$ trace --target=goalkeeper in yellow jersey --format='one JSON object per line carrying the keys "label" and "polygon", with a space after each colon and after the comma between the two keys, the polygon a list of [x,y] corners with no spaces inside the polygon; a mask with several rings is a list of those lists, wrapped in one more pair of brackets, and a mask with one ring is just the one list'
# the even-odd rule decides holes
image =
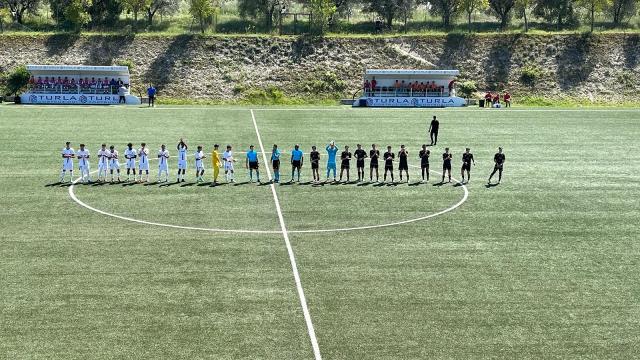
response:
{"label": "goalkeeper in yellow jersey", "polygon": [[213,182],[211,186],[215,186],[219,183],[217,183],[217,179],[219,175],[219,171],[221,166],[221,163],[219,153],[219,145],[215,143],[211,156],[212,161],[213,177]]}

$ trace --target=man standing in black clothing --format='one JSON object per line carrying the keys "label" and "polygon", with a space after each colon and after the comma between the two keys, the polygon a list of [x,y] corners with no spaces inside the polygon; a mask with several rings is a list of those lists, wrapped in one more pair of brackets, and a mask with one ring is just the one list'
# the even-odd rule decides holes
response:
{"label": "man standing in black clothing", "polygon": [[462,166],[461,173],[462,179],[461,183],[464,184],[465,180],[465,170],[467,174],[467,184],[470,180],[470,174],[471,164],[475,165],[475,161],[472,153],[470,153],[470,148],[466,148],[466,150],[464,154],[463,152],[462,159]]}
{"label": "man standing in black clothing", "polygon": [[391,146],[387,146],[387,152],[384,153],[383,156],[385,163],[385,167],[383,181],[386,182],[387,174],[387,172],[390,172],[391,180],[392,183],[394,183],[393,167],[393,163],[395,156],[391,149],[392,149]]}
{"label": "man standing in black clothing", "polygon": [[419,153],[419,157],[421,161],[421,165],[422,179],[423,183],[425,180],[425,174],[426,176],[426,181],[430,180],[429,179],[429,160],[430,152],[427,148],[427,144],[423,144],[422,149]]}
{"label": "man standing in black clothing", "polygon": [[409,182],[408,165],[408,151],[406,150],[404,145],[401,145],[401,146],[400,150],[398,154],[399,160],[399,167],[400,181],[402,182],[403,178],[402,176],[402,172],[405,171],[407,182],[408,183]]}
{"label": "man standing in black clothing", "polygon": [[345,149],[341,154],[341,169],[339,181],[342,182],[342,179],[344,170],[346,170],[346,180],[347,184],[349,182],[350,162],[350,161],[352,157],[352,153],[348,151],[350,147],[346,146],[345,145]]}
{"label": "man standing in black clothing", "polygon": [[312,146],[312,151],[310,152],[311,164],[313,180],[314,182],[318,182],[320,181],[319,172],[319,168],[320,154],[317,150],[316,145]]}
{"label": "man standing in black clothing", "polygon": [[357,144],[357,148],[355,152],[354,151],[354,155],[357,161],[358,182],[364,181],[364,175],[365,159],[367,156],[366,151],[362,149],[362,148],[361,144]]}
{"label": "man standing in black clothing", "polygon": [[436,117],[435,115],[434,115],[429,127],[429,131],[428,129],[430,135],[431,145],[437,145],[437,140],[439,128],[439,122]]}
{"label": "man standing in black clothing", "polygon": [[495,163],[493,172],[491,174],[488,181],[488,184],[491,184],[491,178],[497,171],[499,174],[498,184],[500,184],[502,175],[503,167],[503,165],[506,159],[505,155],[503,152],[502,146],[498,148],[498,154],[497,152],[494,156],[494,163]]}
{"label": "man standing in black clothing", "polygon": [[380,151],[376,149],[376,144],[372,144],[372,148],[369,153],[370,163],[370,181],[372,181],[372,177],[374,169],[375,169],[376,177],[376,182],[380,181],[379,180],[378,161],[380,155]]}
{"label": "man standing in black clothing", "polygon": [[442,179],[441,183],[444,183],[445,175],[447,172],[448,174],[448,182],[451,182],[451,167],[452,155],[453,154],[449,153],[449,148],[447,147],[442,155],[443,160],[443,164]]}

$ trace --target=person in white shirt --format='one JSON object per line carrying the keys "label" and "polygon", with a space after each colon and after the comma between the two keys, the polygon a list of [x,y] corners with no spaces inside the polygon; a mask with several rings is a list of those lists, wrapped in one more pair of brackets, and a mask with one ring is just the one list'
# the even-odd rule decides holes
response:
{"label": "person in white shirt", "polygon": [[139,171],[139,182],[143,182],[143,171],[147,172],[146,173],[146,180],[144,181],[148,182],[149,180],[149,161],[148,159],[149,151],[146,147],[146,143],[141,143],[141,147],[138,151],[138,155],[139,161],[138,165]]}
{"label": "person in white shirt", "polygon": [[130,181],[130,172],[133,172],[134,181],[136,177],[136,170],[135,166],[136,164],[137,152],[132,147],[132,143],[128,143],[127,145],[127,149],[125,151],[126,166],[127,174],[127,181]]}
{"label": "person in white shirt", "polygon": [[207,158],[202,150],[202,146],[198,146],[195,154],[196,168],[196,178],[198,183],[204,182],[203,178],[202,177],[204,174],[205,169],[204,168],[204,163],[203,159]]}
{"label": "person in white shirt", "polygon": [[64,179],[67,171],[69,171],[70,181],[71,183],[73,180],[73,159],[75,156],[75,151],[70,146],[70,142],[66,142],[66,146],[62,149],[61,154],[63,159],[62,168],[60,175],[60,182],[63,183],[65,182]]}
{"label": "person in white shirt", "polygon": [[85,144],[80,144],[80,148],[76,155],[78,159],[80,175],[81,176],[80,181],[87,183],[91,183],[90,170],[90,159],[89,161],[90,155],[89,150],[85,148]]}
{"label": "person in white shirt", "polygon": [[97,181],[102,182],[106,181],[108,170],[108,165],[110,154],[106,148],[106,144],[102,144],[100,149],[97,154],[98,158],[98,177]]}
{"label": "person in white shirt", "polygon": [[[161,144],[161,148],[158,152],[158,158],[159,162],[157,182],[164,182],[168,182],[168,160],[170,156],[168,151],[166,148],[165,144]],[[161,181],[161,175],[164,171],[165,175],[165,180]]]}
{"label": "person in white shirt", "polygon": [[178,154],[178,167],[177,182],[183,181],[184,183],[185,179],[184,178],[187,166],[187,153],[188,145],[184,142],[182,138],[181,138],[177,146]]}
{"label": "person in white shirt", "polygon": [[234,164],[232,164],[236,161],[233,157],[232,147],[231,145],[227,145],[226,150],[223,154],[225,177],[228,183],[229,182],[234,183]]}
{"label": "person in white shirt", "polygon": [[116,170],[117,174],[117,182],[120,182],[120,175],[119,156],[118,152],[115,148],[113,144],[110,147],[110,157],[109,155],[110,162],[109,164],[111,179],[112,184],[114,181],[114,170]]}

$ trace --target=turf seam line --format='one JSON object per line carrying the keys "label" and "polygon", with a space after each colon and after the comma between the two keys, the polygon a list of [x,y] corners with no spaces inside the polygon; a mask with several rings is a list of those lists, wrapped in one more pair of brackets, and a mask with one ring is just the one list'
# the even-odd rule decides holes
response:
{"label": "turf seam line", "polygon": [[318,343],[305,296],[297,266],[297,264],[286,227],[280,205],[279,200],[272,178],[260,133],[259,132],[254,112],[251,108],[250,112],[255,131],[262,154],[263,160],[266,165],[267,174],[270,182],[270,187],[275,203],[277,213],[292,269],[299,298],[303,312],[315,359],[317,360],[321,360],[321,356]]}

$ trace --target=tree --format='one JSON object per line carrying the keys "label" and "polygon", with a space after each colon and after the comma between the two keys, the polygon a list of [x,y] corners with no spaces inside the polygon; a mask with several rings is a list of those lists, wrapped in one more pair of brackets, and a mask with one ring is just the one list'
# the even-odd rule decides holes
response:
{"label": "tree", "polygon": [[307,5],[312,14],[312,32],[319,34],[324,34],[327,30],[331,19],[334,15],[337,9],[336,5],[334,0],[308,0]]}
{"label": "tree", "polygon": [[100,26],[113,27],[118,21],[123,9],[122,4],[119,0],[93,0],[87,11],[91,19],[90,24],[91,27],[96,27]]}
{"label": "tree", "polygon": [[10,14],[8,9],[1,7],[0,8],[0,33],[3,33],[4,31],[4,23],[10,21]]}
{"label": "tree", "polygon": [[194,19],[198,20],[200,27],[202,33],[204,34],[208,23],[208,19],[215,15],[218,9],[218,2],[215,0],[190,0],[190,4],[189,11]]}
{"label": "tree", "polygon": [[63,12],[64,18],[69,27],[71,27],[77,32],[81,31],[82,26],[86,25],[90,20],[87,10],[91,4],[91,0],[69,0],[67,6],[65,7]]}
{"label": "tree", "polygon": [[40,0],[0,0],[0,7],[9,9],[12,20],[20,24],[23,24],[24,18],[24,13],[31,13],[35,14],[40,6]]}
{"label": "tree", "polygon": [[170,14],[175,13],[179,10],[180,4],[180,0],[151,0],[146,10],[147,12],[147,20],[149,26],[153,25],[153,19],[156,13],[165,14]]}
{"label": "tree", "polygon": [[284,0],[238,0],[238,8],[241,16],[247,17],[257,18],[258,16],[262,16],[265,27],[267,31],[271,31],[273,27],[275,15],[288,5],[288,1]]}
{"label": "tree", "polygon": [[611,0],[577,0],[577,4],[587,10],[589,14],[590,26],[590,31],[593,32],[594,28],[595,14],[602,12],[606,8],[612,5]]}
{"label": "tree", "polygon": [[534,14],[539,17],[551,23],[556,23],[558,30],[564,25],[571,23],[575,21],[575,14],[573,6],[573,0],[536,0],[534,7]]}
{"label": "tree", "polygon": [[529,24],[528,20],[527,13],[530,10],[534,3],[534,0],[516,0],[515,3],[514,10],[519,18],[522,18],[524,22],[525,32],[528,32],[529,28]]}
{"label": "tree", "polygon": [[500,28],[505,29],[509,22],[511,15],[511,11],[515,4],[515,0],[489,0],[489,5],[491,10],[500,20]]}
{"label": "tree", "polygon": [[611,15],[614,26],[618,26],[624,22],[628,18],[632,16],[636,13],[636,6],[637,0],[613,0],[611,6],[609,7],[609,11]]}
{"label": "tree", "polygon": [[400,14],[403,7],[405,7],[405,3],[410,0],[364,0],[363,3],[364,5],[363,10],[367,12],[378,14],[384,21],[387,27],[391,27],[393,23],[393,20],[397,18]]}
{"label": "tree", "polygon": [[472,14],[477,11],[486,10],[489,6],[489,0],[461,0],[460,4],[460,8],[466,13],[468,22],[468,32],[472,32],[471,24]]}
{"label": "tree", "polygon": [[151,0],[121,0],[123,8],[128,11],[132,12],[134,17],[134,22],[137,23],[138,18],[138,14],[148,8],[151,4]]}
{"label": "tree", "polygon": [[460,11],[460,0],[433,0],[431,3],[433,7],[432,10],[435,14],[440,16],[442,20],[443,27],[446,29],[450,28],[451,23],[451,19],[456,17]]}

